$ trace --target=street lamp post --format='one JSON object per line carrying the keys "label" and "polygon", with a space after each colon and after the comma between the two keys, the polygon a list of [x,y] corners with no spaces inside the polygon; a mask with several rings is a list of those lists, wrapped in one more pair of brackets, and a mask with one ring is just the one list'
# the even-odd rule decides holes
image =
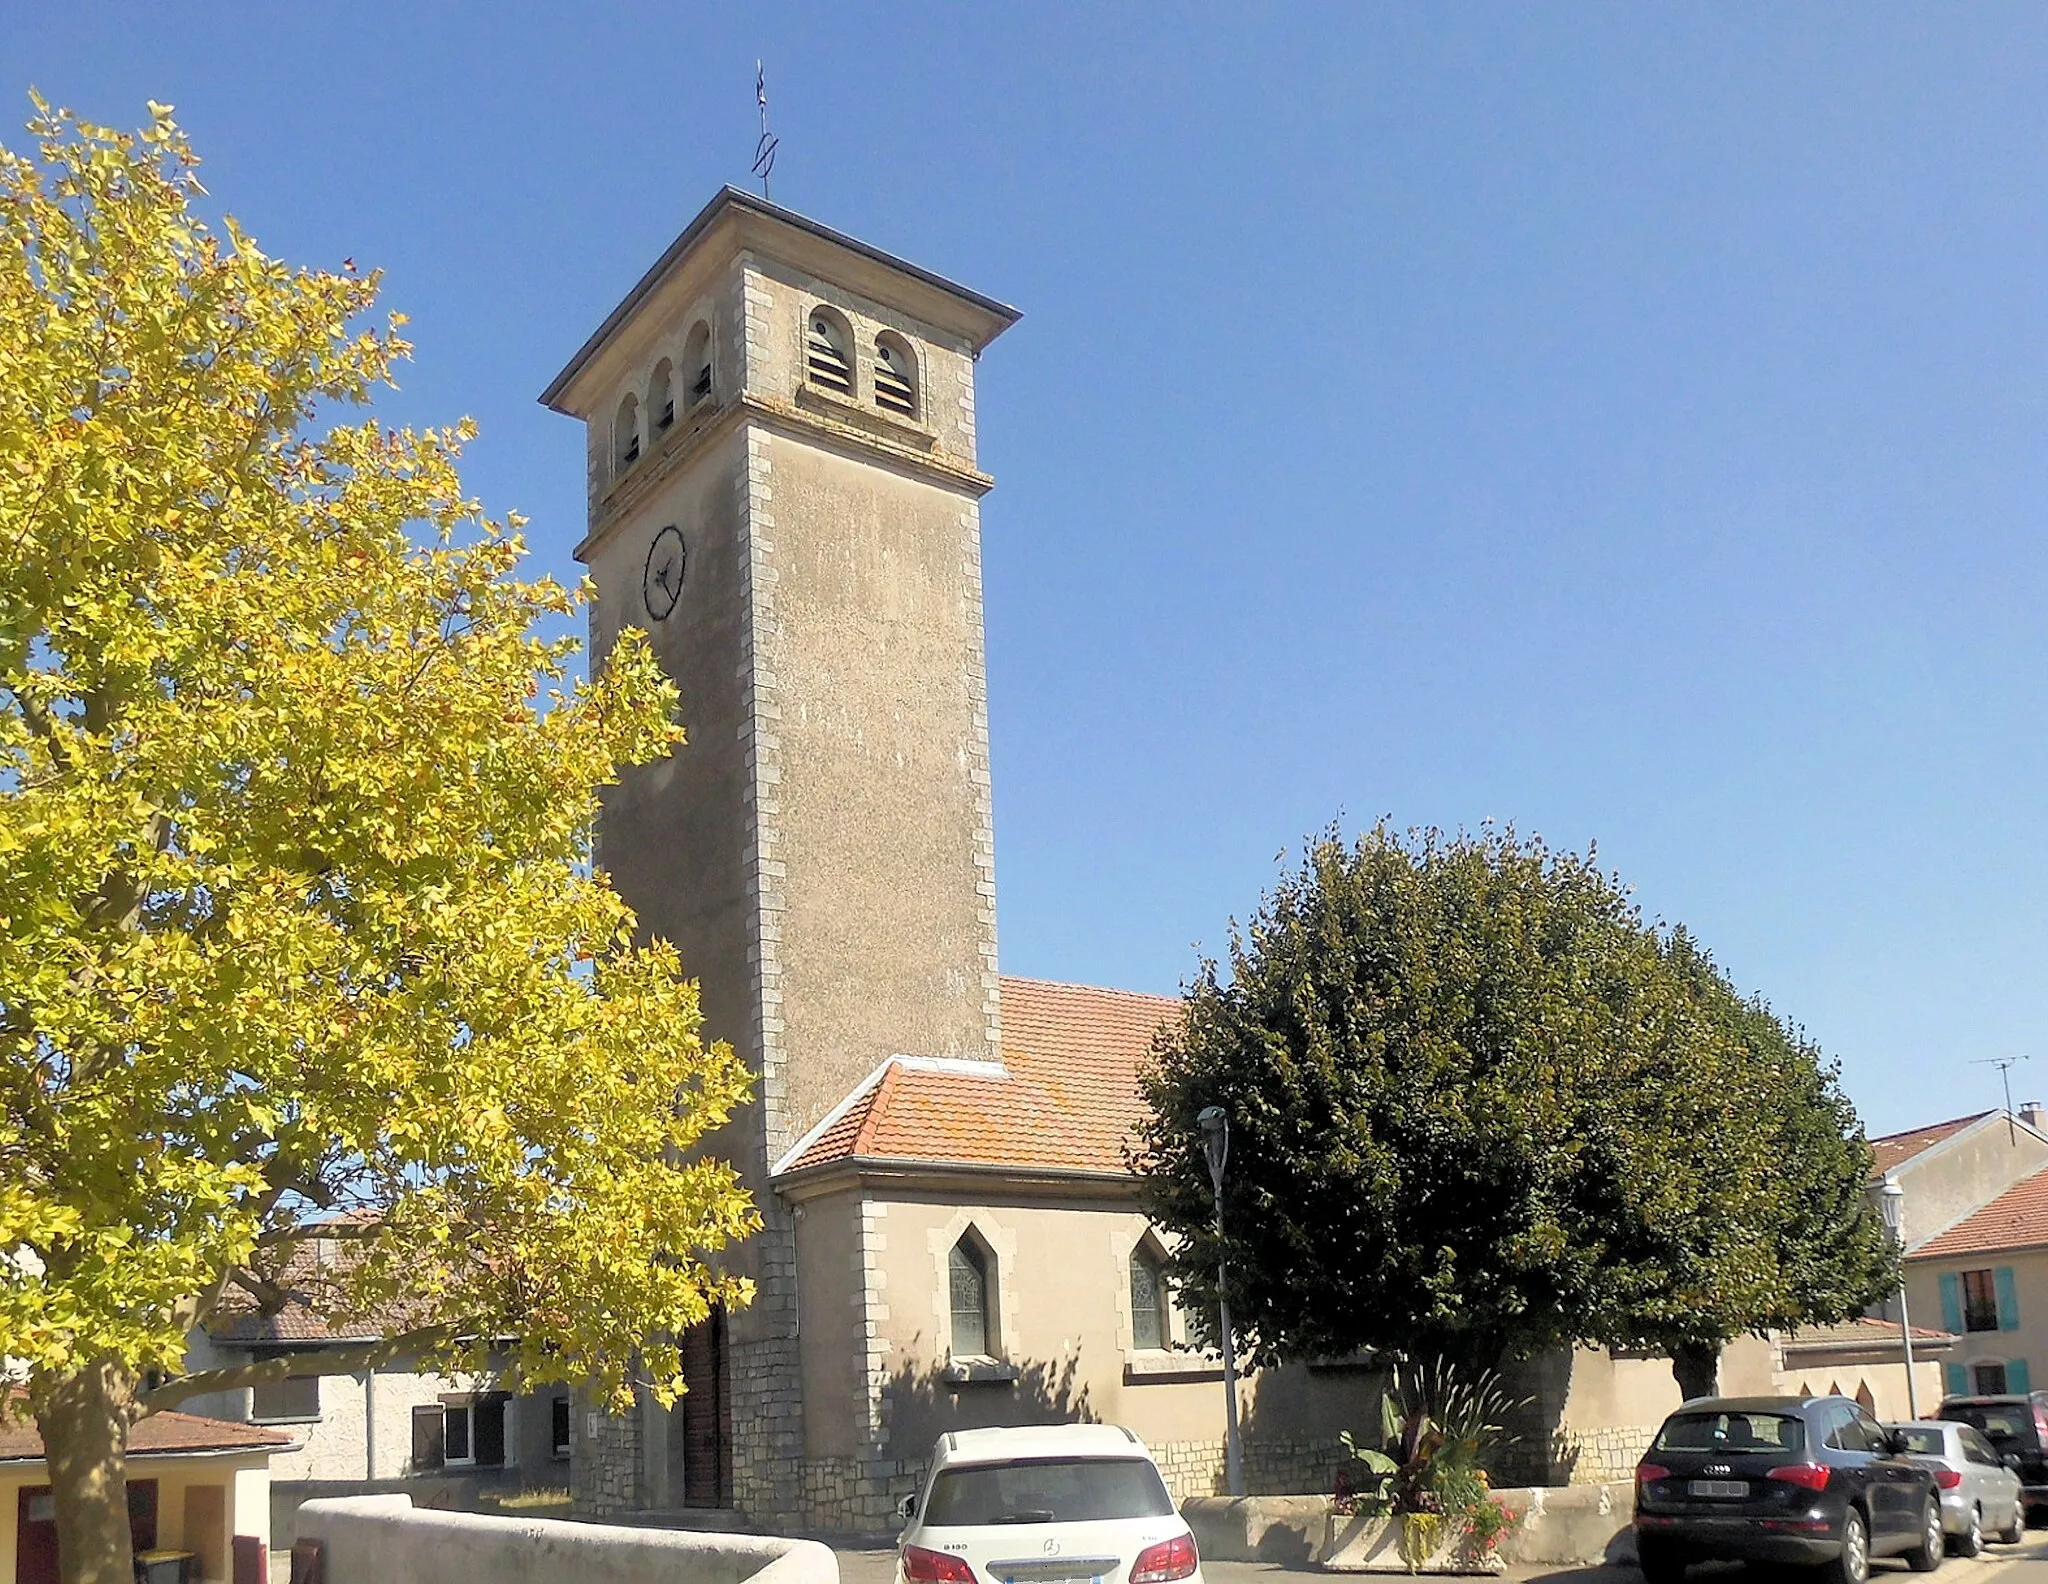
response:
{"label": "street lamp post", "polygon": [[1221,1106],[1203,1108],[1197,1118],[1214,1193],[1215,1223],[1219,1241],[1218,1271],[1219,1327],[1226,1393],[1226,1475],[1229,1496],[1244,1497],[1245,1489],[1239,1426],[1237,1379],[1229,1304],[1227,1297],[1227,1262],[1222,1252],[1223,1224],[1223,1182],[1229,1142],[1228,1116]]}
{"label": "street lamp post", "polygon": [[1906,1373],[1909,1418],[1918,1420],[1917,1395],[1903,1260],[1904,1245],[1903,1214],[1904,1189],[1889,1172],[1883,1179],[1879,1192],[1881,1210],[1885,1225],[1901,1258],[1898,1292],[1901,1334]]}

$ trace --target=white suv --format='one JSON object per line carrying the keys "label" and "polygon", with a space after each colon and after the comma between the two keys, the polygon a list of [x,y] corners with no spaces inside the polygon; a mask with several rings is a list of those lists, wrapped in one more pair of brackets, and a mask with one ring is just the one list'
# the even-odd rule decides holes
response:
{"label": "white suv", "polygon": [[1129,1430],[1103,1424],[992,1428],[949,1433],[938,1441],[924,1491],[901,1504],[907,1523],[899,1545],[897,1584],[1203,1584],[1196,1547],[1143,1443]]}

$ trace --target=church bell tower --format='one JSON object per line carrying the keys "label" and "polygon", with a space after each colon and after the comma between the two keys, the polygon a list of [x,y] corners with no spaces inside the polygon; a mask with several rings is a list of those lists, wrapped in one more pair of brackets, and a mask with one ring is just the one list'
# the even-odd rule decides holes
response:
{"label": "church bell tower", "polygon": [[999,1059],[999,1013],[978,502],[993,482],[976,463],[974,376],[978,353],[1019,316],[1012,309],[754,196],[726,187],[688,226],[542,394],[546,405],[587,424],[588,532],[575,553],[592,573],[591,660],[596,667],[624,627],[643,628],[679,690],[688,742],[669,761],[632,771],[604,802],[598,856],[649,935],[669,939],[701,986],[706,1038],[728,1040],[759,1077],[757,1099],[718,1140],[756,1197],[766,1227],[734,1255],[759,1293],[699,1355],[691,1390],[667,1425],[656,1414],[577,1455],[632,1463],[607,1478],[620,1507],[731,1504],[761,1514],[800,1509],[804,1438],[791,1213],[768,1185],[774,1163],[875,1066],[894,1054]]}

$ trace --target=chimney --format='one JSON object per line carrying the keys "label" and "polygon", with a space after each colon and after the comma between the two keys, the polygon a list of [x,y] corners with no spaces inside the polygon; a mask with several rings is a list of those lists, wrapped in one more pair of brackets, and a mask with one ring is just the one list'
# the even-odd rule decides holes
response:
{"label": "chimney", "polygon": [[2048,1110],[2040,1100],[2023,1101],[2019,1109],[2019,1120],[2036,1132],[2048,1135]]}

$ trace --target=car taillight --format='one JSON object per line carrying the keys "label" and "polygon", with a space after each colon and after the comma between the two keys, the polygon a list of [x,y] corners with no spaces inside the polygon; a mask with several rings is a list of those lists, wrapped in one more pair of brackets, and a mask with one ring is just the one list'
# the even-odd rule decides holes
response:
{"label": "car taillight", "polygon": [[1825,1466],[1809,1462],[1770,1469],[1765,1476],[1767,1480],[1787,1483],[1816,1491],[1824,1490],[1828,1485],[1831,1471]]}
{"label": "car taillight", "polygon": [[1663,1466],[1646,1462],[1639,1465],[1636,1470],[1636,1480],[1639,1485],[1671,1477],[1671,1471]]}
{"label": "car taillight", "polygon": [[960,1557],[907,1544],[901,1552],[905,1577],[914,1584],[975,1584],[975,1576],[969,1564]]}
{"label": "car taillight", "polygon": [[1137,1556],[1129,1575],[1128,1584],[1166,1584],[1191,1577],[1197,1569],[1199,1557],[1191,1534],[1184,1534],[1167,1541],[1148,1547]]}
{"label": "car taillight", "polygon": [[1956,1489],[1962,1484],[1963,1476],[1960,1471],[1946,1468],[1933,1470],[1933,1479],[1936,1486],[1944,1490]]}

